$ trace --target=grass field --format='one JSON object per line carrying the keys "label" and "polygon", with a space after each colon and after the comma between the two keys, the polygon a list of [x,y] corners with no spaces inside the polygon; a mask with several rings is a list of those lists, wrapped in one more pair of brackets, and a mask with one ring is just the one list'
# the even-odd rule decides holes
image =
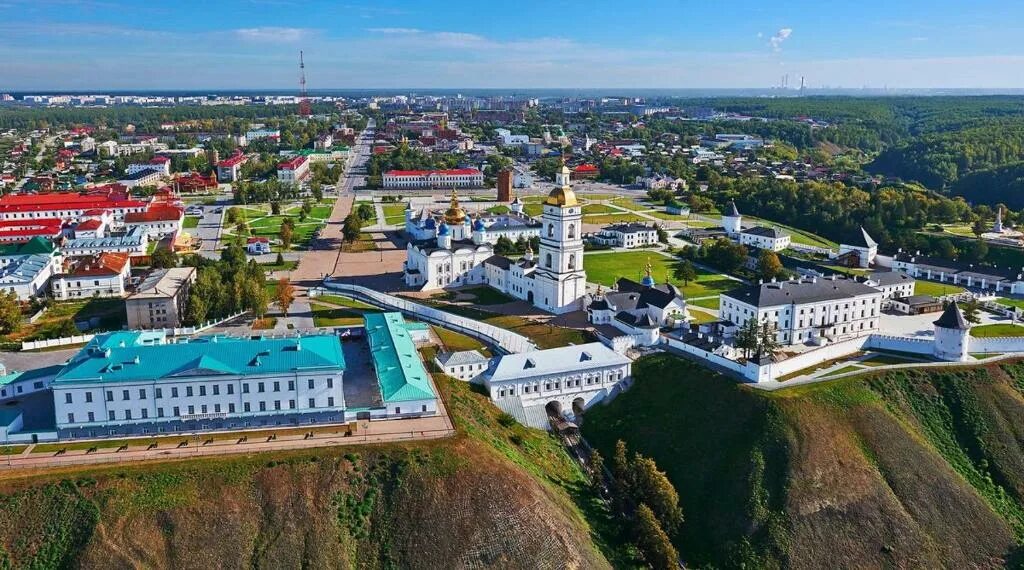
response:
{"label": "grass field", "polygon": [[185,216],[183,223],[183,228],[187,229],[199,227],[198,226],[200,219],[201,218],[194,216]]}
{"label": "grass field", "polygon": [[636,214],[626,213],[621,213],[619,214],[606,214],[588,215],[583,218],[584,223],[597,224],[627,223],[634,222],[641,222],[646,219]]}
{"label": "grass field", "polygon": [[487,213],[494,215],[501,215],[509,213],[510,211],[509,207],[504,205],[497,205],[491,207],[486,210]]}
{"label": "grass field", "polygon": [[366,233],[362,233],[357,241],[351,242],[344,242],[341,248],[342,251],[352,253],[371,251],[376,250],[376,245],[372,236]]}
{"label": "grass field", "polygon": [[525,203],[523,209],[524,213],[529,216],[540,216],[543,212],[543,206],[539,203]]}
{"label": "grass field", "polygon": [[719,319],[716,316],[710,313],[692,308],[689,311],[689,316],[692,322],[700,324],[714,321]]}
{"label": "grass field", "polygon": [[711,298],[688,300],[688,304],[700,307],[712,309],[719,309],[720,305],[720,296]]}
{"label": "grass field", "polygon": [[648,260],[652,266],[652,275],[657,283],[672,282],[688,297],[712,296],[734,288],[740,283],[719,274],[697,269],[698,279],[684,286],[672,274],[677,261],[659,254],[639,251],[632,252],[597,253],[584,256],[584,265],[589,281],[611,287],[619,277],[623,277],[636,281],[641,281]]}
{"label": "grass field", "polygon": [[350,309],[336,308],[311,301],[311,305],[315,327],[322,327],[359,325],[363,323],[362,312]]}
{"label": "grass field", "polygon": [[73,323],[99,318],[99,324],[96,330],[120,330],[126,320],[125,305],[123,299],[105,299],[97,298],[83,301],[52,302],[44,315],[34,323],[23,322],[20,328],[16,331],[0,337],[0,341],[16,342],[62,337],[62,329],[68,321]]}
{"label": "grass field", "polygon": [[620,212],[620,210],[611,206],[603,204],[593,204],[584,204],[582,208],[583,215],[598,214],[604,214]]}
{"label": "grass field", "polygon": [[772,221],[751,216],[744,216],[746,222],[748,218],[752,224],[754,224],[777,228],[791,234],[791,238],[793,243],[825,248],[835,248],[839,246],[836,243],[813,233]]}
{"label": "grass field", "polygon": [[659,208],[648,203],[642,202],[633,198],[622,197],[622,198],[613,199],[611,203],[622,208],[633,211],[646,211]]}
{"label": "grass field", "polygon": [[943,283],[938,283],[921,280],[917,280],[915,286],[915,295],[928,295],[938,297],[944,295],[955,294],[962,293],[965,289],[955,285]]}
{"label": "grass field", "polygon": [[479,305],[494,305],[507,303],[515,301],[515,299],[496,290],[490,287],[471,287],[473,288],[461,289],[457,293],[472,295],[474,298],[473,303]]}
{"label": "grass field", "polygon": [[597,340],[586,331],[555,326],[538,322],[516,315],[501,315],[471,307],[456,305],[434,300],[428,300],[424,303],[441,310],[484,322],[520,334],[529,338],[541,349],[553,348],[565,346],[572,344],[583,344]]}
{"label": "grass field", "polygon": [[476,350],[479,351],[486,356],[490,356],[490,351],[485,345],[476,339],[466,335],[437,326],[432,325],[432,329],[443,345],[446,351],[450,352]]}
{"label": "grass field", "polygon": [[[1009,307],[1012,307],[1024,309],[1024,299],[1016,299],[1004,298],[1000,297],[995,300],[996,303]],[[920,283],[918,281],[918,286]]]}
{"label": "grass field", "polygon": [[[302,248],[308,245],[314,233],[324,225],[332,210],[334,200],[324,200],[312,206],[311,210],[305,221],[299,221],[299,216],[301,212],[301,204],[294,204],[282,209],[279,215],[271,215],[269,205],[251,205],[240,209],[242,215],[248,226],[248,230],[242,233],[240,237],[256,236],[265,237],[275,240],[279,239],[281,226],[285,218],[292,218],[295,224],[292,240],[292,248]],[[237,224],[229,224],[225,216],[224,223],[224,229],[238,236]],[[280,250],[279,246],[275,245],[274,250]]]}
{"label": "grass field", "polygon": [[1024,336],[1024,326],[1006,323],[999,323],[972,327],[970,331],[970,335],[978,338],[999,337],[1013,337]]}

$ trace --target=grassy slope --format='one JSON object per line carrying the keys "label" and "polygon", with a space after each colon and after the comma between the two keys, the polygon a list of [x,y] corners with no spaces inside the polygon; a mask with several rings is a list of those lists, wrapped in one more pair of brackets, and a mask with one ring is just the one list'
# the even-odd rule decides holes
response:
{"label": "grassy slope", "polygon": [[609,529],[605,514],[587,491],[582,474],[557,443],[545,433],[499,422],[500,412],[465,384],[443,379],[439,382],[461,434],[455,439],[415,445],[364,446],[119,468],[94,469],[1,483],[0,493],[0,562],[4,567],[191,568],[342,568],[541,567],[555,559],[577,568],[608,568],[602,549],[614,556],[618,548],[604,545],[595,528]]}
{"label": "grassy slope", "polygon": [[666,355],[641,359],[634,367],[635,387],[608,406],[589,410],[582,428],[589,440],[609,456],[615,439],[623,436],[630,448],[654,457],[679,489],[687,520],[674,540],[690,563],[721,566],[817,568],[828,567],[977,567],[1009,557],[1016,563],[1016,546],[1024,537],[1024,365],[951,371],[901,371],[784,390],[766,396],[694,365]]}

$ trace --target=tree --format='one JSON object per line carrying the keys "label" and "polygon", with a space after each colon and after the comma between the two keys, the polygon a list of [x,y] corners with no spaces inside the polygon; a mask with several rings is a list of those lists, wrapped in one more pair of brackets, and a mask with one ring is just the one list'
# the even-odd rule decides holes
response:
{"label": "tree", "polygon": [[693,265],[689,260],[683,260],[674,267],[674,277],[684,283],[684,287],[688,285],[690,281],[695,281],[698,277],[697,271]]}
{"label": "tree", "polygon": [[774,251],[763,249],[759,254],[757,263],[758,273],[761,278],[767,281],[780,276],[784,271],[783,266],[778,256]]}
{"label": "tree", "polygon": [[242,278],[241,302],[244,308],[251,311],[256,318],[262,318],[266,313],[268,306],[268,300],[266,291],[261,281]]}
{"label": "tree", "polygon": [[178,263],[178,255],[171,249],[158,247],[153,253],[151,257],[151,265],[155,268],[170,268],[177,267]]}
{"label": "tree", "polygon": [[193,325],[199,325],[205,321],[209,312],[209,305],[205,297],[201,296],[194,290],[188,299],[188,306],[186,310],[185,321]]}
{"label": "tree", "polygon": [[772,356],[781,346],[777,339],[777,325],[766,320],[761,324],[759,336],[758,337],[757,355],[760,357],[765,355]]}
{"label": "tree", "polygon": [[981,305],[975,298],[971,298],[971,299],[963,303],[960,307],[964,317],[967,322],[973,325],[981,322],[979,312]]}
{"label": "tree", "polygon": [[288,310],[294,299],[294,288],[287,278],[282,277],[278,281],[275,293],[275,300],[285,316],[288,316]]}
{"label": "tree", "polygon": [[360,203],[356,211],[360,221],[365,222],[372,220],[375,216],[375,208],[370,204],[364,202]]}
{"label": "tree", "polygon": [[288,225],[282,224],[280,231],[279,236],[281,240],[283,249],[290,249],[292,241],[293,235],[293,231],[292,227]]}
{"label": "tree", "polygon": [[678,552],[672,544],[667,534],[658,521],[652,509],[645,504],[641,504],[636,511],[636,517],[634,528],[637,543],[646,560],[653,568],[661,570],[666,569],[677,569],[679,565],[679,557]]}
{"label": "tree", "polygon": [[246,260],[246,251],[238,243],[230,243],[221,253],[221,260],[233,267],[239,267],[245,264]]}
{"label": "tree", "polygon": [[318,181],[312,181],[310,184],[310,191],[314,199],[318,202],[323,199],[323,191],[322,184]]}
{"label": "tree", "polygon": [[989,247],[985,241],[980,239],[972,242],[966,253],[966,257],[970,260],[975,262],[979,262],[985,259],[989,253]]}
{"label": "tree", "polygon": [[279,200],[275,200],[270,203],[271,207],[271,211],[272,215],[281,215],[281,204]]}
{"label": "tree", "polygon": [[603,456],[594,448],[589,456],[590,476],[590,480],[593,491],[599,495],[603,495],[605,484],[605,466]]}
{"label": "tree", "polygon": [[988,231],[987,226],[983,219],[978,218],[972,225],[972,232],[975,236],[979,237],[983,234]]}
{"label": "tree", "polygon": [[344,220],[342,230],[343,239],[347,242],[353,242],[359,239],[362,227],[362,224],[358,216],[354,213],[350,213]]}
{"label": "tree", "polygon": [[936,251],[939,257],[947,260],[951,260],[957,258],[958,251],[950,239],[941,239],[936,244]]}
{"label": "tree", "polygon": [[618,492],[624,492],[629,488],[630,472],[630,466],[625,442],[619,438],[616,443],[612,461],[612,472]]}
{"label": "tree", "polygon": [[735,339],[735,346],[743,351],[744,357],[749,357],[750,353],[757,350],[759,342],[758,335],[757,322],[755,318],[749,318],[743,326],[737,331]]}
{"label": "tree", "polygon": [[8,291],[0,294],[0,332],[7,334],[17,331],[21,325],[21,314],[20,303],[18,299],[17,294],[12,291]]}
{"label": "tree", "polygon": [[633,497],[636,502],[648,505],[655,514],[662,527],[669,532],[674,532],[683,521],[683,513],[679,503],[679,495],[665,473],[659,470],[654,460],[639,454],[635,454],[632,464]]}
{"label": "tree", "polygon": [[656,227],[659,244],[660,243],[666,244],[669,243],[669,236],[667,232],[661,224]]}

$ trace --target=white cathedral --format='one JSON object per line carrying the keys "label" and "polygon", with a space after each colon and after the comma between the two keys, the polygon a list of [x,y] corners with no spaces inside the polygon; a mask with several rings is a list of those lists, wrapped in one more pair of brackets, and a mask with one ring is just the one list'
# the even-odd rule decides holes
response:
{"label": "white cathedral", "polygon": [[536,256],[530,249],[519,261],[494,254],[492,244],[486,237],[487,228],[483,223],[474,224],[453,194],[451,204],[436,225],[436,237],[417,240],[410,236],[404,270],[405,285],[425,291],[476,284],[488,285],[510,296],[526,301],[543,310],[558,314],[582,309],[586,288],[586,276],[583,269],[582,208],[570,186],[570,170],[563,164],[555,176],[556,187],[544,201],[540,229],[540,246]]}

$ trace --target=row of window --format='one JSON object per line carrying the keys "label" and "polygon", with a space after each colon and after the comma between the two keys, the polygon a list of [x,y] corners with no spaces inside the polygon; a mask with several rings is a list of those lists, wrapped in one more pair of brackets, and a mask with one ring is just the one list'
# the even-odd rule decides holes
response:
{"label": "row of window", "polygon": [[[600,384],[602,381],[601,376],[588,376],[585,378],[568,379],[564,384],[565,388],[579,387],[586,385]],[[520,386],[523,394],[542,392],[541,384],[536,384]],[[543,383],[543,391],[558,390],[562,388],[562,381],[555,381]],[[499,397],[512,396],[516,395],[516,386],[509,386],[507,389],[503,388],[498,391]],[[622,372],[618,372],[609,374],[608,381],[621,381],[623,377]]]}
{"label": "row of window", "polygon": [[[263,393],[267,391],[267,382],[260,381],[256,383],[256,393]],[[121,394],[121,400],[126,401],[131,400],[131,389],[122,389]],[[146,400],[148,392],[146,388],[138,388],[138,400]],[[198,393],[200,397],[207,396],[207,385],[201,383],[198,387]],[[271,382],[272,392],[280,392],[282,384],[279,380]],[[234,383],[225,384],[225,393],[232,396],[235,392]],[[195,393],[194,386],[185,386],[185,397],[193,397]],[[74,404],[73,392],[65,392],[65,404]],[[212,395],[216,396],[221,394],[220,384],[211,384]],[[154,391],[154,398],[164,398],[163,387],[156,387]],[[170,398],[179,398],[179,387],[170,387]],[[114,390],[107,390],[105,394],[107,402],[115,401]],[[85,403],[93,403],[93,394],[90,390],[85,393]],[[250,393],[250,383],[241,383],[241,393]],[[294,380],[287,380],[287,391],[294,391],[296,385]],[[316,383],[315,379],[308,379],[307,383],[308,389],[315,389]],[[326,378],[326,388],[333,389],[333,378]]]}
{"label": "row of window", "polygon": [[[133,418],[133,413],[131,409],[124,409],[120,420],[149,419],[148,408],[141,408],[139,418]],[[268,411],[268,401],[259,401],[257,411],[264,412]],[[282,400],[274,400],[273,405],[273,411],[284,410]],[[210,405],[203,404],[199,406],[200,414],[210,414]],[[182,415],[180,406],[172,406],[172,417],[179,417]],[[108,410],[108,421],[114,421],[118,419],[116,410]],[[165,409],[161,407],[156,407],[156,418],[165,418]],[[213,413],[223,413],[224,409],[221,404],[217,403],[212,406]],[[252,412],[251,402],[243,402],[243,414]],[[227,403],[227,413],[232,414],[236,413],[236,405],[232,403]],[[196,405],[188,405],[186,409],[189,416],[196,414]],[[296,400],[287,400],[287,409],[296,409]],[[315,398],[310,398],[308,402],[308,408],[313,409],[317,407]],[[75,413],[67,413],[68,423],[75,424]],[[87,422],[95,422],[95,414],[91,410],[87,415]],[[328,397],[326,407],[334,407],[335,403],[334,397]]]}

